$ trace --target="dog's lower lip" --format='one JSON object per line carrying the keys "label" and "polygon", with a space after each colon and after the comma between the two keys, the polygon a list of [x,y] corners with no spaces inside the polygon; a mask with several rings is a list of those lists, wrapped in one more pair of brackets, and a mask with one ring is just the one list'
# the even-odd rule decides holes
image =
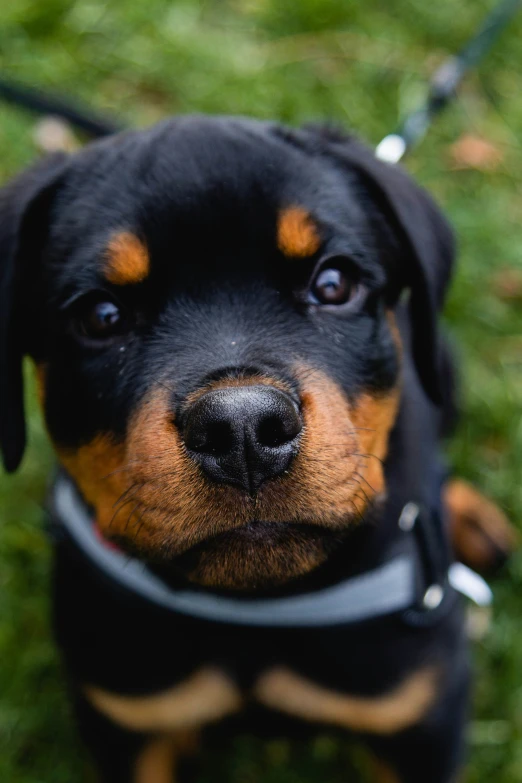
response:
{"label": "dog's lower lip", "polygon": [[273,563],[279,561],[281,568],[288,560],[289,565],[305,553],[322,554],[321,558],[341,540],[332,530],[313,523],[305,523],[256,520],[209,536],[180,552],[153,559],[150,564],[159,576],[169,583],[190,574],[197,574],[202,562],[205,563],[204,568],[208,568],[210,563],[217,563],[226,568],[227,561],[233,570],[238,567],[243,569],[245,561],[249,563],[248,570],[257,569],[262,573],[266,568],[265,557]]}
{"label": "dog's lower lip", "polygon": [[[273,522],[269,520],[253,520],[253,521],[227,532],[227,535],[235,534],[253,539],[257,537],[265,536],[271,530],[279,532],[282,532],[291,527],[292,523],[288,522]],[[302,524],[301,527],[311,528],[313,526]]]}
{"label": "dog's lower lip", "polygon": [[276,521],[257,519],[230,529],[224,530],[217,533],[201,539],[186,551],[190,551],[207,545],[225,538],[232,540],[235,539],[247,539],[254,541],[271,535],[278,536],[287,534],[291,535],[293,531],[299,530],[302,534],[309,535],[315,535],[319,532],[318,526],[310,523],[302,522]]}
{"label": "dog's lower lip", "polygon": [[255,520],[237,527],[222,531],[202,539],[179,554],[184,557],[213,546],[222,545],[227,541],[227,546],[234,547],[234,543],[240,545],[247,542],[255,544],[257,540],[264,543],[271,541],[276,548],[283,539],[287,540],[293,538],[316,540],[325,537],[330,538],[333,531],[313,523],[301,522],[286,522],[263,520]]}

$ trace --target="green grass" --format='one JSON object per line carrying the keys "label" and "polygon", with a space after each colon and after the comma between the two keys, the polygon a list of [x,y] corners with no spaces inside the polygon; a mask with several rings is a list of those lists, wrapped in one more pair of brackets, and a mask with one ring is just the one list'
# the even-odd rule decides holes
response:
{"label": "green grass", "polygon": [[[448,0],[427,3],[416,0],[349,2],[345,0],[218,0],[210,1],[124,0],[111,4],[97,0],[20,0],[0,8],[0,72],[81,99],[134,125],[147,125],[171,113],[203,111],[277,118],[293,124],[318,119],[338,121],[374,143],[396,126],[422,95],[424,80],[442,58],[463,43],[492,3]],[[473,480],[503,506],[515,523],[522,519],[522,299],[508,301],[497,294],[496,277],[506,269],[522,269],[522,93],[520,89],[522,19],[518,17],[479,70],[471,74],[452,108],[439,120],[406,165],[440,199],[454,223],[460,240],[460,265],[447,309],[447,321],[463,358],[465,411],[458,435],[449,449],[457,473]],[[0,480],[0,779],[8,783],[66,783],[80,779],[82,753],[75,736],[49,628],[49,551],[41,523],[41,507],[51,456],[30,390],[30,449],[18,476]],[[522,557],[517,555],[494,585],[496,601],[492,631],[476,648],[476,699],[470,734],[469,783],[516,783],[522,780]],[[240,742],[227,762],[218,763],[221,779],[282,783],[346,780],[344,748],[324,738],[307,749],[292,750],[284,743]],[[6,179],[34,159],[33,118],[0,103],[0,179]],[[466,131],[481,135],[496,145],[503,158],[495,171],[458,170],[451,164],[450,145]],[[210,765],[204,781],[213,779]]]}

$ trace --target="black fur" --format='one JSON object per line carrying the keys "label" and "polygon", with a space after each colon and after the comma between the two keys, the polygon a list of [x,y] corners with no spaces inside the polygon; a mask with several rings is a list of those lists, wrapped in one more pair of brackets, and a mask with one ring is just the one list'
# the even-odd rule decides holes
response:
{"label": "black fur", "polygon": [[32,332],[37,325],[34,316],[38,303],[34,277],[40,272],[38,262],[45,239],[48,203],[52,197],[53,187],[63,170],[64,158],[60,155],[56,155],[36,166],[0,192],[0,433],[0,438],[6,471],[17,469],[25,447],[25,426],[23,410],[23,393],[22,360],[34,338]]}
{"label": "black fur", "polygon": [[[451,230],[431,199],[398,168],[381,163],[359,142],[315,127],[297,130],[241,119],[194,117],[169,121],[147,131],[123,134],[91,145],[73,158],[49,160],[5,189],[0,197],[0,432],[6,470],[16,469],[24,448],[21,359],[26,352],[46,366],[45,416],[51,437],[60,447],[75,448],[104,431],[123,439],[129,418],[151,388],[160,383],[171,390],[172,415],[182,419],[187,395],[228,372],[263,373],[288,385],[298,398],[300,390],[292,369],[296,359],[322,371],[353,401],[363,392],[382,393],[396,385],[400,364],[385,312],[392,309],[398,314],[405,351],[402,403],[385,468],[389,495],[384,506],[372,512],[372,522],[335,544],[329,561],[303,583],[310,589],[371,567],[382,560],[397,536],[397,516],[410,498],[434,506],[440,425],[449,406],[448,362],[442,357],[437,321],[451,273],[454,251]],[[238,629],[169,615],[133,600],[100,577],[66,541],[58,544],[55,599],[57,632],[74,684],[91,683],[126,693],[150,692],[171,686],[204,662],[222,666],[246,689],[268,663],[282,663],[331,688],[350,693],[383,694],[421,665],[434,661],[444,671],[439,700],[422,724],[396,737],[369,741],[398,768],[402,783],[450,783],[460,756],[467,676],[467,661],[459,607],[433,628],[411,629],[397,616],[352,627],[307,631]],[[319,259],[343,256],[369,292],[358,311],[347,314],[310,306],[301,299]],[[99,349],[71,334],[81,298],[100,288],[119,301],[133,319],[129,333]],[[120,290],[102,280],[103,253],[112,231],[127,228],[145,240],[153,268],[147,281]],[[294,262],[284,260],[275,245],[277,211],[295,203],[311,212],[324,240],[319,256]],[[122,747],[140,748],[143,738],[123,736],[115,728],[112,752],[106,728],[78,696],[85,732],[108,781],[127,780],[128,753],[119,771],[112,766]],[[409,308],[400,305],[403,290],[409,290]]]}

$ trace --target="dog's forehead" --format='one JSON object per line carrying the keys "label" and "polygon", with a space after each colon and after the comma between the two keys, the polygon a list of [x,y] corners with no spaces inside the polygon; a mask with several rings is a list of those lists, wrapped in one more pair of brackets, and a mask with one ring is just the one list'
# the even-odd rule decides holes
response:
{"label": "dog's forehead", "polygon": [[[85,267],[96,257],[106,256],[108,247],[129,248],[133,259],[139,261],[140,250],[135,241],[136,235],[146,245],[153,268],[167,250],[183,259],[189,250],[193,259],[211,249],[213,253],[225,255],[237,247],[265,249],[277,242],[277,225],[282,213],[290,210],[283,232],[283,250],[294,247],[298,256],[317,248],[315,225],[322,225],[326,234],[333,225],[348,227],[361,226],[365,234],[365,211],[344,176],[327,156],[315,155],[288,140],[276,125],[259,121],[231,118],[188,117],[169,121],[147,131],[129,133],[91,146],[76,157],[56,209],[51,239],[55,252],[70,260],[69,268]],[[121,243],[122,232],[126,241],[131,236],[130,243]]]}
{"label": "dog's forehead", "polygon": [[114,217],[131,209],[143,212],[152,206],[156,211],[173,210],[182,216],[226,200],[233,202],[236,208],[257,200],[280,202],[302,198],[320,200],[321,193],[340,184],[331,168],[299,149],[286,143],[269,123],[221,118],[189,117],[167,122],[147,131],[126,134],[91,146],[78,155],[69,178],[68,200],[79,201],[84,209],[91,203],[110,207],[109,216]]}

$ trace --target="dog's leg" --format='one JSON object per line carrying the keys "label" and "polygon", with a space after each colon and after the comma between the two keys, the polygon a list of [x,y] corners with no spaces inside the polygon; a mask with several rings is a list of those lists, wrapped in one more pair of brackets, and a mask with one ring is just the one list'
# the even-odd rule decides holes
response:
{"label": "dog's leg", "polygon": [[137,696],[123,695],[92,686],[85,686],[77,699],[80,731],[101,773],[101,783],[169,783],[173,782],[179,759],[194,752],[193,739],[199,728],[238,710],[242,704],[242,696],[234,683],[223,671],[203,667],[185,680],[162,692]]}
{"label": "dog's leg", "polygon": [[162,735],[148,741],[138,755],[134,763],[132,783],[181,783],[186,780],[185,770],[182,762],[192,759],[197,749],[197,733],[187,731],[168,735]]}
{"label": "dog's leg", "polygon": [[97,783],[182,783],[185,779],[185,762],[192,760],[197,749],[198,735],[195,731],[181,730],[177,732],[153,735],[127,730],[115,724],[95,709],[80,695],[76,700],[76,707],[80,733],[94,763]]}
{"label": "dog's leg", "polygon": [[174,783],[175,777],[175,769],[177,756],[176,737],[167,735],[155,738],[146,743],[143,749],[138,755],[134,763],[132,783]]}
{"label": "dog's leg", "polygon": [[375,759],[372,763],[373,769],[372,779],[371,783],[401,783],[394,770],[390,766],[379,759]]}
{"label": "dog's leg", "polygon": [[497,506],[468,483],[458,478],[446,483],[443,492],[444,501],[449,513],[451,536],[456,558],[480,572],[487,572],[503,564],[516,546],[519,540],[518,534],[501,510]]}
{"label": "dog's leg", "polygon": [[76,695],[75,704],[78,725],[81,738],[90,756],[94,766],[96,783],[134,783],[135,776],[134,771],[137,761],[144,752],[146,748],[148,740],[146,735],[136,732],[131,732],[121,728],[97,711],[80,695]]}

